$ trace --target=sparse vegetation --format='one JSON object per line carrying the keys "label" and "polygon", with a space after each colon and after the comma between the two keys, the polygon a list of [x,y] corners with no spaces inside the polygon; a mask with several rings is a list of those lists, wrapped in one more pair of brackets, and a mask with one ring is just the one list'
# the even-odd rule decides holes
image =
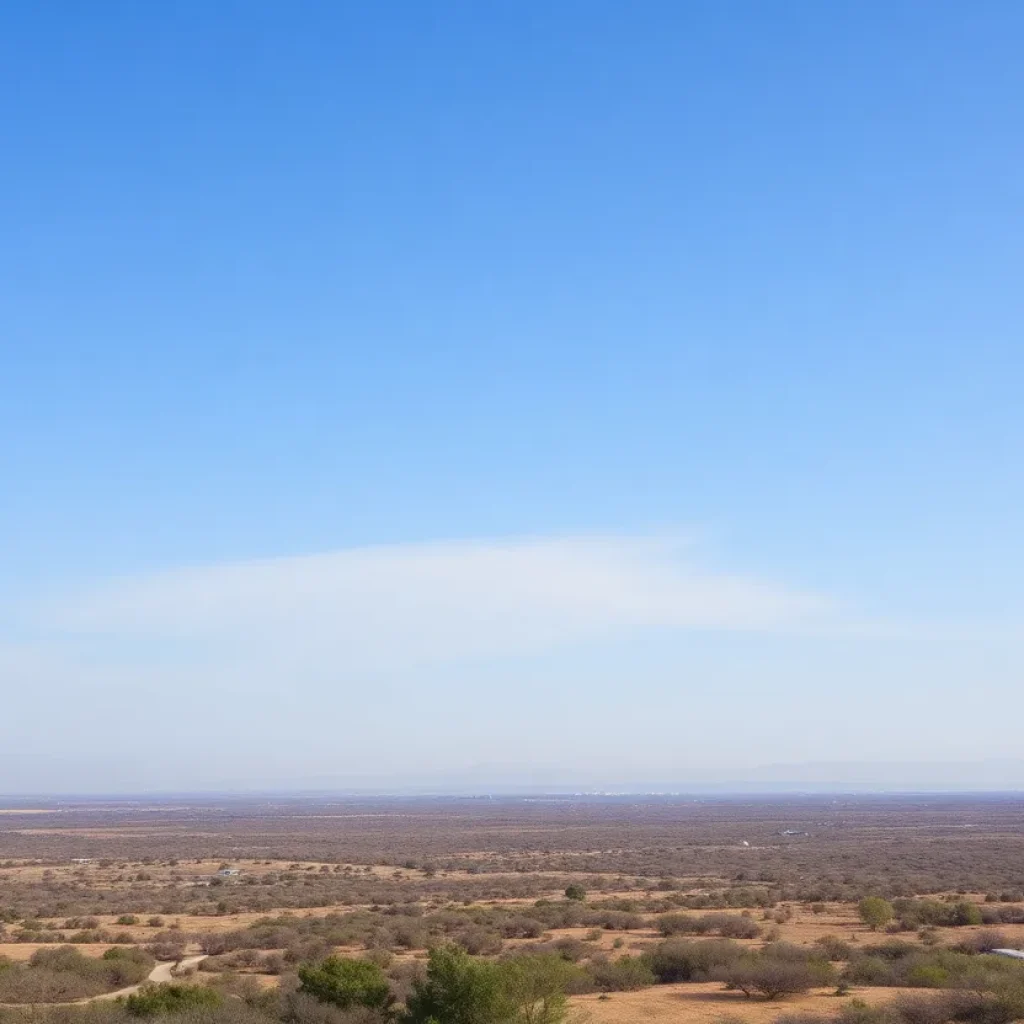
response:
{"label": "sparse vegetation", "polygon": [[[167,1016],[194,1024],[423,1024],[432,1017],[446,1023],[558,1024],[579,1004],[600,1023],[671,991],[681,1009],[713,997],[739,1018],[775,1000],[798,1008],[830,994],[843,1024],[949,1024],[929,1017],[931,1000],[964,1024],[1006,1024],[1024,968],[988,951],[1024,943],[1024,903],[1019,868],[1024,829],[1011,801],[903,805],[866,800],[839,807],[807,801],[704,804],[580,800],[571,804],[359,803],[340,815],[336,805],[247,812],[169,810],[144,829],[121,830],[98,809],[76,808],[54,828],[11,829],[0,852],[0,1003],[0,1024],[33,1024],[15,1004],[33,1005],[40,1024],[125,1024],[139,1016]],[[144,982],[156,960],[174,963],[195,952],[207,955],[196,971],[141,989],[118,1001],[49,1011],[38,1008],[112,992]],[[955,827],[959,813],[986,824],[985,843]],[[916,1003],[905,996],[876,1006],[887,991],[924,991]],[[753,837],[742,852],[730,836]],[[216,875],[222,865],[238,866],[238,874]],[[862,993],[874,993],[872,1003],[856,1007]]]}
{"label": "sparse vegetation", "polygon": [[38,949],[25,964],[0,958],[0,1003],[30,1004],[64,1002],[98,995],[141,982],[148,975],[154,960],[143,950],[133,947],[114,947],[97,957],[88,957],[72,946],[57,946],[51,949]]}

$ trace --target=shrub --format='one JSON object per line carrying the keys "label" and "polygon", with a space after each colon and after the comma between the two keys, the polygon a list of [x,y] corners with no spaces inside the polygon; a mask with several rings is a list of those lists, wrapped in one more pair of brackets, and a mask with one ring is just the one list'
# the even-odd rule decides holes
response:
{"label": "shrub", "polygon": [[815,945],[820,949],[823,956],[830,961],[848,961],[852,955],[852,949],[849,944],[833,935],[825,935],[816,940]]}
{"label": "shrub", "polygon": [[931,963],[916,963],[906,972],[905,979],[906,984],[913,987],[939,988],[946,985],[949,981],[949,972],[939,964]]}
{"label": "shrub", "polygon": [[737,914],[723,913],[707,914],[695,917],[684,913],[669,913],[657,918],[657,926],[663,936],[694,934],[708,934],[715,932],[724,937],[735,938],[757,938],[761,933],[761,927],[751,918]]}
{"label": "shrub", "polygon": [[688,941],[669,938],[643,954],[643,958],[659,983],[666,983],[708,980],[716,969],[729,965],[743,955],[743,948],[728,940]]}
{"label": "shrub", "polygon": [[903,928],[915,929],[923,925],[954,927],[983,924],[986,916],[980,907],[968,900],[961,900],[950,903],[927,899],[903,899],[895,901],[895,911]]}
{"label": "shrub", "polygon": [[918,947],[913,943],[903,940],[892,939],[863,949],[865,954],[878,957],[891,962],[901,960],[918,952]]}
{"label": "shrub", "polygon": [[894,918],[894,910],[893,905],[883,898],[875,896],[870,896],[862,899],[858,905],[858,912],[861,920],[873,930],[882,927]]}
{"label": "shrub", "polygon": [[343,1010],[361,1006],[381,1011],[388,1007],[393,1000],[388,982],[380,966],[367,960],[345,959],[331,955],[319,963],[300,967],[298,972],[301,992],[311,995],[319,1001],[337,1006]]}
{"label": "shrub", "polygon": [[589,971],[597,987],[603,991],[635,991],[654,984],[656,980],[655,974],[645,959],[640,957],[627,956],[616,960],[596,960],[590,966]]}
{"label": "shrub", "polygon": [[1022,978],[1019,965],[1013,962],[942,949],[926,949],[906,943],[892,942],[866,950],[864,955],[856,957],[849,963],[844,976],[848,981],[876,985],[900,985],[931,988],[956,987],[970,988],[976,991],[994,990],[1009,980]]}
{"label": "shrub", "polygon": [[966,937],[953,947],[955,951],[971,954],[976,954],[990,951],[994,949],[1004,948],[1012,946],[1012,940],[1003,932],[986,929]]}
{"label": "shrub", "polygon": [[844,978],[851,983],[874,986],[883,986],[896,984],[895,975],[891,964],[881,957],[868,955],[858,957],[848,965],[844,974]]}
{"label": "shrub", "polygon": [[828,961],[811,956],[799,947],[779,944],[775,946],[769,946],[758,952],[745,952],[730,964],[716,970],[713,974],[732,988],[738,989],[748,996],[757,991],[771,1000],[789,994],[804,992],[813,987],[832,983],[835,978],[834,970]]}
{"label": "shrub", "polygon": [[415,981],[407,1002],[407,1017],[409,1024],[499,1024],[507,1015],[508,1001],[502,989],[499,969],[494,962],[474,960],[462,949],[452,944],[433,949],[429,955],[426,977]]}
{"label": "shrub", "polygon": [[527,1024],[556,1024],[564,1018],[567,1012],[566,991],[578,988],[578,980],[584,972],[554,955],[526,955],[512,958],[500,964],[501,986],[512,1009],[514,1020]]}
{"label": "shrub", "polygon": [[726,968],[720,969],[719,976],[729,987],[738,989],[748,996],[756,992],[763,994],[767,999],[772,1000],[785,995],[801,993],[825,982],[826,978],[825,972],[819,970],[809,961],[802,962],[780,959],[762,955],[747,955]]}
{"label": "shrub", "polygon": [[501,924],[501,934],[506,938],[536,938],[541,936],[545,930],[544,924],[534,918],[518,915],[507,919]]}
{"label": "shrub", "polygon": [[502,937],[497,933],[482,927],[473,927],[461,933],[455,937],[455,941],[468,952],[475,955],[490,955],[499,953],[503,945]]}
{"label": "shrub", "polygon": [[666,937],[676,935],[693,934],[693,928],[691,916],[683,913],[671,913],[660,916],[657,920],[657,926],[662,935]]}
{"label": "shrub", "polygon": [[131,1016],[146,1017],[171,1013],[181,1013],[189,1010],[213,1007],[220,1005],[222,998],[215,990],[199,985],[189,985],[172,983],[145,987],[141,992],[127,996],[124,1002],[125,1009]]}
{"label": "shrub", "polygon": [[146,946],[146,950],[154,957],[159,960],[170,961],[180,960],[184,955],[186,943],[183,937],[179,934],[166,932],[158,935]]}
{"label": "shrub", "polygon": [[961,901],[954,905],[954,911],[951,923],[954,926],[978,925],[983,923],[981,911],[977,905],[968,901]]}
{"label": "shrub", "polygon": [[723,920],[719,927],[719,934],[726,938],[749,939],[757,938],[761,933],[761,929],[751,918],[735,915],[722,915]]}
{"label": "shrub", "polygon": [[563,959],[570,962],[576,962],[582,959],[588,955],[590,951],[582,941],[574,937],[567,936],[555,941],[553,945],[554,951]]}

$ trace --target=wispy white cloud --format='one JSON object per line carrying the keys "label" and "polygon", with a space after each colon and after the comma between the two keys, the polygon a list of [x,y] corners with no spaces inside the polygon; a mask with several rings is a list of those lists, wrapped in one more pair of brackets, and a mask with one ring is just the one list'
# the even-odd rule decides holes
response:
{"label": "wispy white cloud", "polygon": [[688,544],[672,536],[578,536],[358,548],[308,556],[199,567],[109,582],[35,608],[36,625],[67,634],[190,641],[244,658],[331,657],[336,663],[375,667],[482,656],[527,654],[619,630],[650,626],[681,630],[787,630],[812,626],[834,617],[830,600],[766,580],[697,568]]}
{"label": "wispy white cloud", "polygon": [[[178,787],[374,773],[420,780],[424,773],[463,771],[476,764],[541,762],[569,766],[569,777],[734,778],[744,765],[781,761],[931,757],[924,739],[915,747],[903,727],[908,715],[959,704],[962,746],[943,753],[968,760],[982,750],[993,756],[1017,752],[1013,714],[989,723],[987,707],[1019,707],[1019,622],[1000,629],[912,628],[860,619],[828,597],[754,575],[709,569],[705,551],[674,536],[574,536],[377,547],[177,570],[97,583],[70,594],[9,605],[0,611],[0,682],[8,699],[0,719],[0,789]],[[680,723],[729,721],[727,731],[690,728],[680,745]],[[843,739],[831,726],[839,717],[850,725]],[[965,683],[980,699],[962,704]],[[564,729],[566,713],[580,728]]]}

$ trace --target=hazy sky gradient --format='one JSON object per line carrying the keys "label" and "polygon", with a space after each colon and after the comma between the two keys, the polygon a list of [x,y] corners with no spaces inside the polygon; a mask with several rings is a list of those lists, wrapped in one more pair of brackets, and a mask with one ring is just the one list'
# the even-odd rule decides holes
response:
{"label": "hazy sky gradient", "polygon": [[340,4],[219,1],[173,5],[10,4],[0,12],[0,231],[0,792],[288,785],[330,780],[715,781],[779,777],[775,764],[869,762],[864,779],[902,763],[1015,759],[1024,715],[1024,343],[1023,6],[1013,2]]}

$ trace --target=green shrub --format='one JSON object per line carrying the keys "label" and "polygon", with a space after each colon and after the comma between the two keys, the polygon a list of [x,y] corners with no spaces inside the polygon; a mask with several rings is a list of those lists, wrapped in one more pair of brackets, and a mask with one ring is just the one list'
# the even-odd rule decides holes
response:
{"label": "green shrub", "polygon": [[347,959],[331,956],[316,964],[299,967],[300,991],[311,995],[320,1002],[332,1004],[346,1010],[355,1007],[366,1007],[380,1010],[389,1006],[393,1001],[388,982],[380,966],[367,960]]}
{"label": "green shrub", "polygon": [[407,1024],[499,1024],[507,1019],[509,1007],[498,966],[494,962],[473,959],[462,949],[452,944],[431,950],[425,978],[416,980],[407,1002]]}
{"label": "green shrub", "polygon": [[220,994],[210,988],[203,986],[171,983],[144,987],[142,991],[128,996],[124,1001],[125,1008],[131,1016],[146,1017],[218,1006],[222,1000]]}
{"label": "green shrub", "polygon": [[870,896],[862,899],[858,905],[858,913],[864,923],[874,930],[884,926],[894,918],[894,906],[882,897]]}

